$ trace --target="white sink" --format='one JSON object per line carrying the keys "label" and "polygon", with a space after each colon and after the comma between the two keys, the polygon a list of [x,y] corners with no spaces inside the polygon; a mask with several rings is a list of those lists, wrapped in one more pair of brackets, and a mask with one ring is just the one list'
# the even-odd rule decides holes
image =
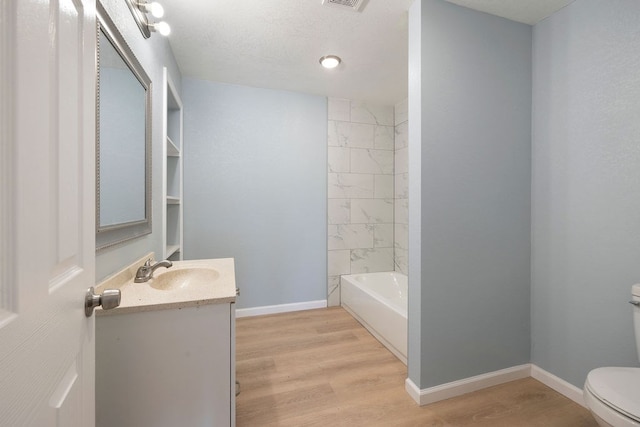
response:
{"label": "white sink", "polygon": [[172,291],[189,289],[196,286],[204,286],[213,284],[216,280],[220,278],[220,273],[216,270],[212,268],[207,268],[193,267],[191,268],[169,269],[153,277],[148,283],[150,287],[160,290]]}

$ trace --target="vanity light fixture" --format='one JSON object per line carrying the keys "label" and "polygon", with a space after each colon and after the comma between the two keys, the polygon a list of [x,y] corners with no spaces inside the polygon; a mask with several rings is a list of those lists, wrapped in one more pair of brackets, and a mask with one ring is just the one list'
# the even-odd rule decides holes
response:
{"label": "vanity light fixture", "polygon": [[163,6],[159,3],[154,1],[152,2],[138,1],[136,6],[144,12],[151,13],[152,16],[158,19],[164,17],[164,10]]}
{"label": "vanity light fixture", "polygon": [[153,31],[157,32],[162,35],[164,36],[168,36],[169,35],[171,31],[170,27],[166,22],[162,21],[157,23],[147,24],[150,30]]}
{"label": "vanity light fixture", "polygon": [[333,69],[337,67],[341,62],[341,58],[335,55],[327,55],[322,57],[321,57],[319,61],[321,65],[325,68],[329,69]]}
{"label": "vanity light fixture", "polygon": [[146,0],[125,0],[134,18],[134,19],[145,38],[149,38],[151,36],[151,32],[157,32],[164,36],[170,35],[170,26],[164,21],[156,22],[152,22],[146,14],[150,14],[155,18],[160,18],[164,16],[164,8],[158,2]]}

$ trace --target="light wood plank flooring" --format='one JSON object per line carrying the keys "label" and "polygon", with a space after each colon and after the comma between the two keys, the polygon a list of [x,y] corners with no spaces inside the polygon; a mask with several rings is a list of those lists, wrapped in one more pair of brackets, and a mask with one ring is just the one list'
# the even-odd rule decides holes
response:
{"label": "light wood plank flooring", "polygon": [[237,399],[237,427],[266,426],[486,426],[598,427],[588,411],[532,378],[515,381],[419,408],[403,389],[407,368],[340,307],[237,319],[237,378],[241,384],[241,392]]}

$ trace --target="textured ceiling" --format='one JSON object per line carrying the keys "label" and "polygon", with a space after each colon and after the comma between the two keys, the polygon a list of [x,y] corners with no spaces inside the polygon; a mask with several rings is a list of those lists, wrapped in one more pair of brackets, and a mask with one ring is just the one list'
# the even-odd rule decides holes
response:
{"label": "textured ceiling", "polygon": [[[322,95],[366,100],[390,104],[405,98],[407,93],[407,11],[412,0],[370,0],[361,13],[322,5],[322,0],[161,0],[166,10],[166,19],[172,27],[170,42],[183,75],[189,77],[268,88],[284,89]],[[336,70],[324,70],[319,64],[319,58],[329,54],[339,55],[344,61]]]}
{"label": "textured ceiling", "polygon": [[564,7],[576,0],[446,0],[455,4],[506,18],[515,21],[525,23],[530,25],[534,25]]}
{"label": "textured ceiling", "polygon": [[[160,0],[166,10],[166,19],[172,27],[170,42],[183,75],[187,77],[266,88],[289,90],[328,96],[364,100],[387,104],[393,104],[407,97],[407,11],[413,0],[369,0],[361,13],[321,5],[323,0]],[[457,4],[530,24],[535,23],[574,0],[446,0]],[[318,62],[319,57],[334,53],[344,60],[337,70],[328,71],[321,68]]]}

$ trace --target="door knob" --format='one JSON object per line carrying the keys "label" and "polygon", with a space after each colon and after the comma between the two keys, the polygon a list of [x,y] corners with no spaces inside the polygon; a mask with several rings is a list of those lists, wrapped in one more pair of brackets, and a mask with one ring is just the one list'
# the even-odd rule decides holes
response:
{"label": "door knob", "polygon": [[102,294],[95,294],[95,290],[94,287],[89,287],[87,291],[85,299],[85,313],[86,317],[90,317],[93,313],[95,307],[102,306],[103,310],[108,310],[119,306],[121,301],[121,291],[118,289],[105,289]]}

